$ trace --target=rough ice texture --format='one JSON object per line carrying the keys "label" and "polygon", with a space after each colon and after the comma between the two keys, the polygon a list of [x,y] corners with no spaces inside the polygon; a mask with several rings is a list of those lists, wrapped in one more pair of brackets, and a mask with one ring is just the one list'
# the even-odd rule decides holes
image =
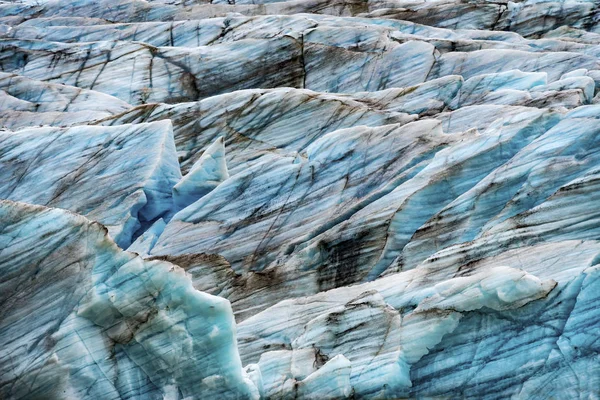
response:
{"label": "rough ice texture", "polygon": [[147,124],[124,125],[115,127],[98,127],[80,126],[68,128],[56,128],[50,127],[25,129],[15,132],[0,132],[0,197],[8,199],[61,208],[80,213],[100,222],[108,228],[110,234],[121,247],[127,247],[142,224],[156,219],[172,209],[171,189],[181,177],[174,145],[170,121],[161,121]]}
{"label": "rough ice texture", "polygon": [[230,306],[226,300],[197,291],[189,278],[181,268],[165,262],[148,261],[118,248],[102,225],[67,211],[5,200],[0,203],[0,267],[2,275],[0,300],[5,306],[1,314],[0,392],[3,398],[155,398],[174,396],[257,398],[257,388],[245,379],[235,341],[235,324]]}
{"label": "rough ice texture", "polygon": [[600,397],[600,272],[600,4],[592,0],[457,1],[351,0],[160,0],[52,0],[0,3],[0,318],[0,397],[10,399],[392,399],[400,398],[565,399]]}

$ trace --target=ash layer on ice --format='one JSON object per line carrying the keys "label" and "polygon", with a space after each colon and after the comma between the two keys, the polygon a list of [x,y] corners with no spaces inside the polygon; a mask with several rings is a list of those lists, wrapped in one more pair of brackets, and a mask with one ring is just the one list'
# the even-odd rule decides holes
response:
{"label": "ash layer on ice", "polygon": [[0,399],[132,399],[189,400],[466,398],[471,399],[592,399],[600,397],[600,3],[595,0],[436,0],[195,0],[26,0],[0,3]]}

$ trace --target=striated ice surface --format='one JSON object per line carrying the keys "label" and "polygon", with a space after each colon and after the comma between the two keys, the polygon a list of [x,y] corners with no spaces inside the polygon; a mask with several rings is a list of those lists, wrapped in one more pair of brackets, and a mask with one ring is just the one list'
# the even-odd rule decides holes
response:
{"label": "striated ice surface", "polygon": [[0,392],[4,398],[167,398],[180,396],[258,398],[257,388],[244,376],[235,341],[235,324],[229,303],[223,299],[195,290],[190,279],[182,269],[166,262],[148,261],[118,248],[102,225],[67,211],[2,200],[0,204],[0,239],[2,246],[0,263],[3,273],[0,295],[3,303],[1,339],[3,344],[0,356]]}
{"label": "striated ice surface", "polygon": [[135,399],[140,400],[465,398],[470,399],[600,399],[600,4],[595,0],[437,1],[375,0],[20,0],[0,4],[0,399]]}
{"label": "striated ice surface", "polygon": [[144,222],[154,220],[171,210],[173,201],[170,191],[181,177],[174,145],[170,121],[159,121],[147,124],[124,125],[120,127],[99,127],[79,126],[68,128],[45,127],[24,129],[14,132],[0,132],[0,194],[2,198],[61,208],[80,213],[104,224],[108,229],[110,234],[121,247],[127,247],[136,232]]}
{"label": "striated ice surface", "polygon": [[175,208],[182,209],[195,202],[218,186],[224,181],[229,178],[229,174],[225,157],[224,138],[220,137],[205,150],[199,160],[192,166],[190,170],[173,188],[173,200]]}

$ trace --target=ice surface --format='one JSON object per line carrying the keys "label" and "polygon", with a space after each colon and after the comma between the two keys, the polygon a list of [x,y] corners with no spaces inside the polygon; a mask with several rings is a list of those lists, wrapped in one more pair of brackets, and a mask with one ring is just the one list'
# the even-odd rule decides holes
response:
{"label": "ice surface", "polygon": [[110,234],[121,247],[127,247],[137,231],[145,221],[153,221],[172,209],[171,189],[181,177],[175,150],[171,125],[168,120],[146,124],[124,125],[113,127],[80,126],[68,128],[29,128],[14,132],[0,132],[0,144],[2,148],[0,155],[0,194],[2,198],[62,208],[85,215],[102,223],[108,228]]}
{"label": "ice surface", "polygon": [[600,4],[593,0],[458,1],[358,0],[73,0],[29,0],[0,3],[0,311],[0,397],[10,399],[344,399],[453,398],[480,399],[600,399],[598,264],[600,254]]}
{"label": "ice surface", "polygon": [[173,200],[176,207],[182,209],[198,200],[205,195],[214,189],[229,177],[225,156],[225,150],[223,137],[219,137],[215,142],[206,149],[198,161],[191,167],[189,172],[173,187]]}
{"label": "ice surface", "polygon": [[0,203],[0,266],[2,273],[1,300],[7,307],[2,313],[0,336],[3,346],[0,355],[0,392],[3,398],[152,398],[174,396],[258,398],[257,388],[242,376],[242,367],[235,341],[235,324],[229,303],[225,300],[195,290],[190,279],[182,269],[170,263],[144,260],[134,254],[122,251],[108,236],[104,226],[67,211],[5,200]]}

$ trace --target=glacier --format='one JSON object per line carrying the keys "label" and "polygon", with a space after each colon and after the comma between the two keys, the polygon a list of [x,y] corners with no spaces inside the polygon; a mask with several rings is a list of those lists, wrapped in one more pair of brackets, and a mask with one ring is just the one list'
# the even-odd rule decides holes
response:
{"label": "glacier", "polygon": [[600,3],[595,0],[17,0],[0,2],[0,399],[121,399],[192,400],[465,398],[470,399],[600,399],[600,100]]}

